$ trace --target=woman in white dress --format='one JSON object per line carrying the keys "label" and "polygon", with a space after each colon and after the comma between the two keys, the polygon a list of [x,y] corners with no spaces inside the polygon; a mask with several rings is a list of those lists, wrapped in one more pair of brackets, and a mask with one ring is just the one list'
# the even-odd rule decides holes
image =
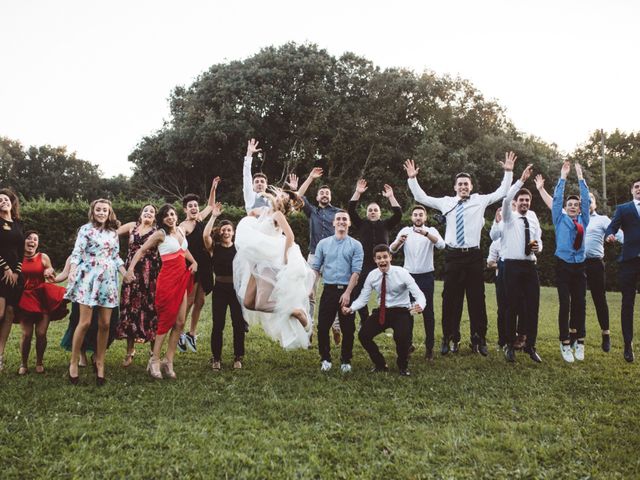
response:
{"label": "woman in white dress", "polygon": [[248,216],[242,219],[237,226],[235,243],[237,251],[234,261],[234,283],[236,291],[245,312],[245,318],[250,323],[260,323],[267,334],[285,349],[308,348],[312,329],[312,318],[309,313],[309,295],[313,286],[314,274],[301,253],[285,215],[296,209],[297,201],[294,194],[270,186],[271,194],[263,194],[270,200],[271,208],[265,207],[251,211]]}

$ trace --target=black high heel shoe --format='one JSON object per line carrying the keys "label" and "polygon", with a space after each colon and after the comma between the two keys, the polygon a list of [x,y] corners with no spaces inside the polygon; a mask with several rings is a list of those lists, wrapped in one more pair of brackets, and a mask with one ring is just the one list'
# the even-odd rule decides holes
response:
{"label": "black high heel shoe", "polygon": [[77,385],[79,382],[79,375],[74,377],[68,371],[68,378],[71,384],[73,385]]}
{"label": "black high heel shoe", "polygon": [[105,377],[96,376],[96,385],[99,386],[104,386],[105,382],[106,382]]}

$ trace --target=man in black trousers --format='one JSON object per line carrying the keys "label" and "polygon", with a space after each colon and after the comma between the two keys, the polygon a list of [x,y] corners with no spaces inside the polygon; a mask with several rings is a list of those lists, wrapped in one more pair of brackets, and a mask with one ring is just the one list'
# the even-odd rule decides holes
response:
{"label": "man in black trousers", "polygon": [[[348,315],[358,310],[368,303],[371,294],[374,289],[378,293],[379,305],[364,322],[359,333],[359,339],[362,345],[368,353],[374,365],[373,371],[387,371],[388,367],[383,356],[373,339],[388,328],[393,329],[397,355],[397,364],[401,375],[409,377],[408,361],[412,335],[413,323],[412,313],[421,313],[427,303],[424,295],[409,272],[401,267],[391,265],[391,253],[388,246],[383,243],[373,248],[373,255],[377,268],[368,275],[360,295],[349,307],[342,307],[343,314]],[[410,293],[416,300],[416,306],[411,304]]]}
{"label": "man in black trousers", "polygon": [[416,178],[419,170],[412,160],[407,160],[404,165],[408,178],[408,185],[416,201],[427,206],[441,211],[447,222],[445,236],[445,266],[442,320],[443,337],[441,354],[458,351],[460,339],[460,324],[464,299],[466,293],[470,321],[471,347],[473,352],[488,356],[486,341],[487,319],[484,289],[484,259],[480,247],[480,238],[484,220],[484,213],[487,206],[503,199],[506,195],[511,184],[513,167],[516,157],[512,151],[505,156],[503,181],[497,190],[488,195],[472,194],[473,186],[470,175],[464,172],[457,174],[454,183],[455,196],[439,198],[428,196],[419,185]]}
{"label": "man in black trousers", "polygon": [[621,228],[624,232],[624,241],[619,270],[619,284],[622,295],[621,318],[624,346],[624,357],[627,362],[634,362],[634,355],[632,342],[633,336],[633,327],[634,305],[636,293],[637,283],[640,278],[640,179],[636,179],[631,186],[632,201],[618,206],[611,222],[605,233],[607,242],[612,243],[616,241],[615,235]]}

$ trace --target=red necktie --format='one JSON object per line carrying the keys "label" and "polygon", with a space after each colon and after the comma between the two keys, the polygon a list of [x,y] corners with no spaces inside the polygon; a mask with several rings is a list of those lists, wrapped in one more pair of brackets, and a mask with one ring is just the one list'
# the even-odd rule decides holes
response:
{"label": "red necktie", "polygon": [[386,273],[383,273],[381,284],[380,295],[380,301],[378,321],[381,326],[385,324],[386,304]]}
{"label": "red necktie", "polygon": [[584,233],[584,227],[580,224],[578,223],[577,218],[573,219],[574,224],[576,227],[577,231],[575,239],[573,245],[573,249],[578,251],[581,247]]}

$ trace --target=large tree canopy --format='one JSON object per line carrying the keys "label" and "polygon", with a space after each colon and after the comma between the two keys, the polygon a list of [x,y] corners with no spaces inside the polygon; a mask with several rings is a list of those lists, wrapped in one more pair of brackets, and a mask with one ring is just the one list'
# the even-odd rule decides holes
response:
{"label": "large tree canopy", "polygon": [[421,168],[419,180],[429,193],[439,195],[451,193],[454,173],[465,170],[473,175],[476,191],[489,192],[498,186],[502,168],[499,163],[507,150],[514,150],[520,156],[519,169],[527,162],[535,162],[537,171],[559,170],[558,152],[540,140],[520,135],[497,103],[486,99],[468,81],[427,72],[420,74],[401,69],[381,69],[365,58],[348,53],[336,58],[314,45],[298,45],[291,43],[278,48],[270,47],[245,60],[215,65],[201,75],[188,87],[176,87],[170,98],[171,119],[159,132],[143,139],[128,159],[135,164],[134,182],[167,197],[183,195],[187,191],[205,194],[211,177],[221,175],[220,199],[240,204],[242,160],[248,139],[254,137],[259,140],[264,151],[262,166],[271,183],[282,183],[287,173],[294,172],[303,177],[318,163],[326,170],[323,181],[331,186],[338,205],[348,199],[358,178],[365,177],[371,185],[369,192],[379,192],[384,182],[397,186],[399,197],[406,196],[406,177],[401,164],[407,158],[414,158]]}

